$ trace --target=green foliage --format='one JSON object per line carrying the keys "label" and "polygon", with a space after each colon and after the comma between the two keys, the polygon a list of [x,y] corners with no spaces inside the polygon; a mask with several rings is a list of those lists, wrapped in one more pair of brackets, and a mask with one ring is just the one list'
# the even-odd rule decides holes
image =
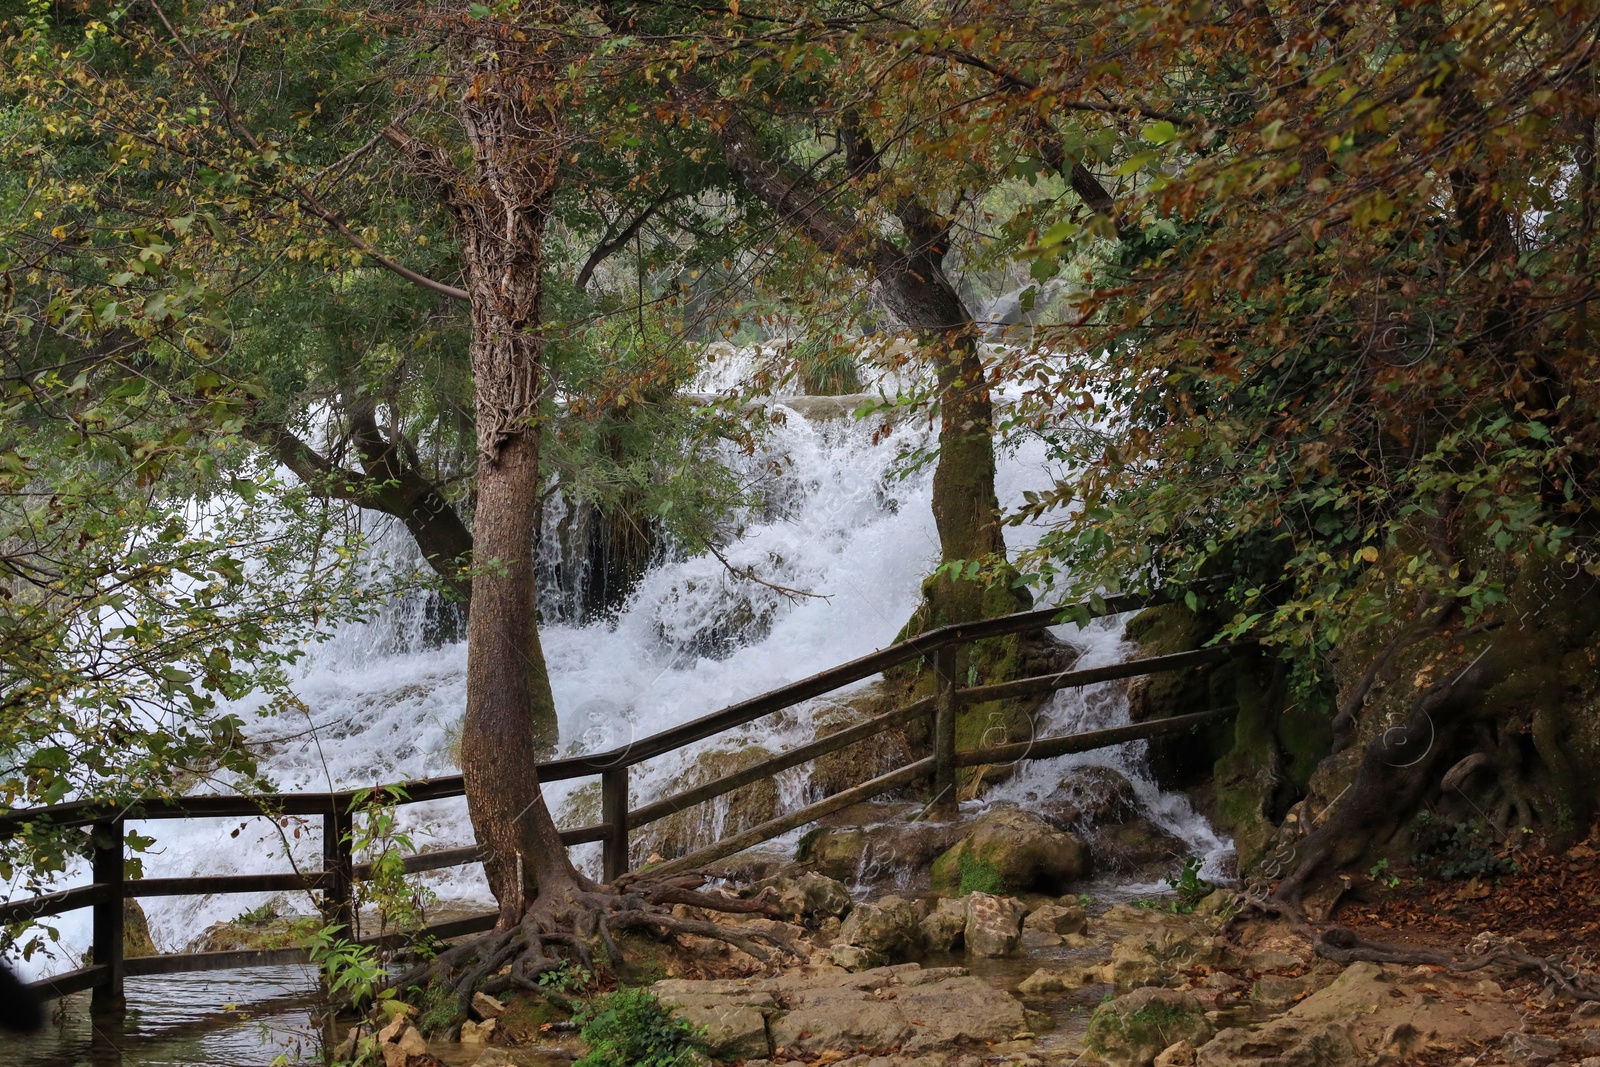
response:
{"label": "green foliage", "polygon": [[360,915],[363,909],[375,912],[378,920],[377,937],[393,933],[412,934],[427,925],[427,911],[438,903],[437,895],[430,889],[407,877],[404,860],[418,851],[412,835],[398,823],[398,805],[407,799],[405,791],[397,786],[382,790],[364,789],[356,791],[351,802],[352,830],[348,836],[353,854],[372,866],[369,877],[356,882],[353,888],[353,900],[359,932]]}
{"label": "green foliage", "polygon": [[974,855],[969,851],[963,851],[958,858],[958,870],[959,874],[958,893],[963,896],[978,892],[994,895],[1003,895],[1009,891],[997,866],[989,861]]}
{"label": "green foliage", "polygon": [[1401,880],[1397,875],[1389,874],[1389,859],[1383,858],[1369,868],[1369,876],[1392,889],[1400,885]]}
{"label": "green foliage", "polygon": [[595,976],[590,970],[569,960],[563,960],[557,968],[540,973],[537,982],[540,986],[565,994],[574,995],[584,993],[593,981]]}
{"label": "green foliage", "polygon": [[704,1055],[706,1046],[702,1035],[687,1023],[671,1014],[647,989],[620,989],[599,998],[575,1018],[588,1051],[573,1067],[688,1067]]}
{"label": "green foliage", "polygon": [[1481,824],[1472,820],[1452,824],[1447,820],[1426,811],[1418,812],[1413,824],[1413,840],[1417,848],[1411,860],[1413,866],[1422,874],[1447,880],[1470,877],[1489,877],[1520,872],[1521,868],[1507,849],[1498,846],[1488,838]]}
{"label": "green foliage", "polygon": [[393,989],[376,990],[387,975],[373,947],[356,943],[339,935],[346,928],[341,924],[329,924],[315,931],[308,940],[307,947],[310,960],[325,975],[329,995],[337,999],[341,997],[356,1005],[364,1005],[375,999],[391,999],[394,995]]}
{"label": "green foliage", "polygon": [[1175,891],[1177,898],[1172,907],[1176,913],[1191,913],[1197,904],[1217,888],[1199,875],[1204,862],[1197,857],[1188,856],[1179,870],[1165,879],[1169,886]]}

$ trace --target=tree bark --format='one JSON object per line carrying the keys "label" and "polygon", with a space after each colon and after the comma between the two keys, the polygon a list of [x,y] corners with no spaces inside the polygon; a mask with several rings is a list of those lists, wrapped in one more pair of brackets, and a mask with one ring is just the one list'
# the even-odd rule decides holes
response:
{"label": "tree bark", "polygon": [[[945,275],[942,262],[948,249],[948,225],[914,197],[903,197],[891,205],[906,237],[903,248],[880,236],[870,225],[835,208],[836,198],[794,167],[768,154],[754,129],[734,107],[723,104],[719,136],[729,167],[744,186],[788,225],[848,266],[868,273],[883,303],[924,344],[937,376],[940,398],[939,455],[934,475],[933,504],[943,563],[974,561],[989,564],[1005,562],[1005,547],[995,484],[992,399],[978,351],[976,322]],[[1001,612],[986,612],[985,588],[981,582],[952,580],[946,573],[929,587],[924,621],[929,624],[966,621]],[[849,143],[853,175],[861,180],[875,173],[877,156],[859,132],[848,128],[841,135]],[[1010,588],[1003,590],[1004,611],[1028,599]]]}
{"label": "tree bark", "polygon": [[[534,32],[512,23],[496,23],[485,45],[466,63],[461,118],[472,152],[473,168],[448,186],[472,307],[471,357],[479,454],[478,497],[474,520],[476,577],[469,620],[467,706],[462,734],[462,765],[468,804],[477,839],[486,850],[485,871],[500,906],[502,929],[515,924],[533,899],[560,900],[586,886],[566,855],[534,768],[553,738],[554,704],[539,638],[533,554],[541,481],[539,466],[544,341],[541,331],[543,236],[560,164],[561,134],[554,89],[557,66]],[[441,176],[448,163],[437,150],[425,153]]]}

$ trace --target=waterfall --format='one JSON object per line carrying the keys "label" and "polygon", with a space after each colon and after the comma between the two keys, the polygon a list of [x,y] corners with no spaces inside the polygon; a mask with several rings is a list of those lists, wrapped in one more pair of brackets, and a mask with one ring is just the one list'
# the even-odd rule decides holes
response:
{"label": "waterfall", "polygon": [[[898,458],[931,445],[928,419],[900,419],[883,435],[880,420],[808,419],[790,410],[753,457],[728,449],[725,459],[761,485],[767,506],[738,518],[739,536],[722,551],[733,571],[749,567],[774,584],[812,594],[793,598],[737,576],[712,555],[659,555],[610,614],[574,612],[545,625],[542,635],[560,720],[563,754],[610,748],[675,725],[890,644],[918,601],[920,582],[938,560],[938,541],[931,510],[931,465],[905,472]],[[321,791],[453,773],[453,747],[465,698],[465,647],[435,604],[418,596],[309,649],[296,684],[306,710],[257,719],[250,703],[240,708],[277,789]],[[320,865],[320,824],[251,819],[148,822],[129,826],[158,840],[143,867],[148,877],[314,870]],[[998,797],[1024,802],[1051,777],[1082,761],[1110,761],[1131,778],[1154,819],[1214,859],[1227,847],[1180,797],[1164,795],[1141,767],[1141,744],[1031,764],[998,790]],[[162,951],[180,951],[198,932],[269,900],[269,894],[144,900],[155,942]],[[1112,723],[1127,712],[1115,686],[1060,694],[1046,709],[1040,732],[1055,733]],[[403,807],[405,821],[423,848],[455,847],[472,841],[464,801],[458,799]],[[1013,505],[1050,477],[1044,444],[1026,441],[1000,452],[998,489],[1002,505]],[[807,714],[797,714],[775,727],[762,720],[702,745],[785,747],[811,738]],[[476,865],[423,875],[445,903],[480,910],[492,902]],[[694,758],[691,752],[660,757],[634,769],[633,803],[651,800]],[[1084,665],[1121,658],[1120,622],[1101,622],[1085,632],[1066,626],[1058,634],[1085,647]],[[591,820],[594,788],[581,780],[546,786],[551,807],[567,826]],[[88,943],[88,910],[54,920],[66,946],[80,950]],[[1012,552],[1034,543],[1040,530],[1013,526],[1006,531]],[[798,800],[800,778],[779,781],[785,804]],[[574,855],[597,870],[599,846],[583,846]],[[386,542],[397,557],[409,550],[398,530]],[[558,507],[546,515],[548,549],[551,524],[571,520]],[[713,830],[725,810],[707,817]]]}

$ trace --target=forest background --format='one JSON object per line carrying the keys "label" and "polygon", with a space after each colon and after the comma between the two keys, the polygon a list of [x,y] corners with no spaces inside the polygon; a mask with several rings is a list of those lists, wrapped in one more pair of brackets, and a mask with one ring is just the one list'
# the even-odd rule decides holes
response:
{"label": "forest background", "polygon": [[[1285,896],[1393,846],[1421,806],[1469,805],[1495,834],[1581,835],[1600,800],[1594,292],[1596,3],[1122,3],[314,4],[0,2],[0,360],[0,803],[13,808],[78,796],[124,804],[214,781],[263,788],[241,721],[218,707],[251,691],[292,707],[291,665],[304,639],[418,584],[437,591],[443,621],[466,616],[470,675],[461,753],[473,820],[505,923],[536,902],[590,891],[558,846],[530,764],[555,740],[532,561],[538,509],[552,484],[604,512],[618,596],[661,546],[717,548],[747,491],[709,458],[716,442],[760,440],[751,397],[794,387],[851,392],[860,359],[895,358],[921,387],[878,401],[938,422],[933,497],[942,555],[906,632],[1050,601],[1159,589],[1171,600],[1134,628],[1162,650],[1253,637],[1260,656],[1170,694],[1152,715],[1226,697],[1242,712],[1171,774],[1205,782],[1248,872],[1273,864]],[[1024,434],[1045,439],[1061,469],[1007,516],[994,497],[994,447]],[[710,403],[683,395],[716,338],[767,345],[758,370]],[[361,565],[372,512],[405,524],[428,570],[375,574]],[[83,841],[41,830],[9,843],[3,874],[58,871]],[[1002,527],[1021,518],[1053,523],[1038,551],[1008,560]],[[975,310],[1010,291],[1028,328],[1002,331]],[[990,679],[1016,668],[999,648],[973,666]]]}

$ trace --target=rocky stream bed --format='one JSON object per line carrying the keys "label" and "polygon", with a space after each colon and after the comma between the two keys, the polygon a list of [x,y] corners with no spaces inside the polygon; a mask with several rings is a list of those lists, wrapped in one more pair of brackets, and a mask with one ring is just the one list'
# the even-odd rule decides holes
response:
{"label": "rocky stream bed", "polygon": [[[869,1067],[958,1067],[1105,1064],[1109,1067],[1386,1067],[1403,1064],[1600,1066],[1600,1004],[1565,1004],[1515,973],[1455,975],[1438,968],[1357,963],[1344,967],[1314,956],[1308,943],[1275,919],[1238,917],[1240,897],[1222,888],[1199,900],[1187,915],[1171,910],[1175,897],[1111,905],[1039,894],[891,895],[855,901],[841,883],[813,871],[778,876],[743,892],[768,890],[791,919],[745,918],[791,938],[806,962],[771,967],[717,942],[691,940],[656,963],[666,972],[649,986],[662,1003],[705,1032],[714,1062],[759,1067],[784,1063]],[[368,1040],[378,1041],[387,1067],[549,1065],[571,1061],[583,1052],[578,1036],[547,1028],[548,1007],[482,999],[460,1042],[425,1042],[403,1015]]]}

